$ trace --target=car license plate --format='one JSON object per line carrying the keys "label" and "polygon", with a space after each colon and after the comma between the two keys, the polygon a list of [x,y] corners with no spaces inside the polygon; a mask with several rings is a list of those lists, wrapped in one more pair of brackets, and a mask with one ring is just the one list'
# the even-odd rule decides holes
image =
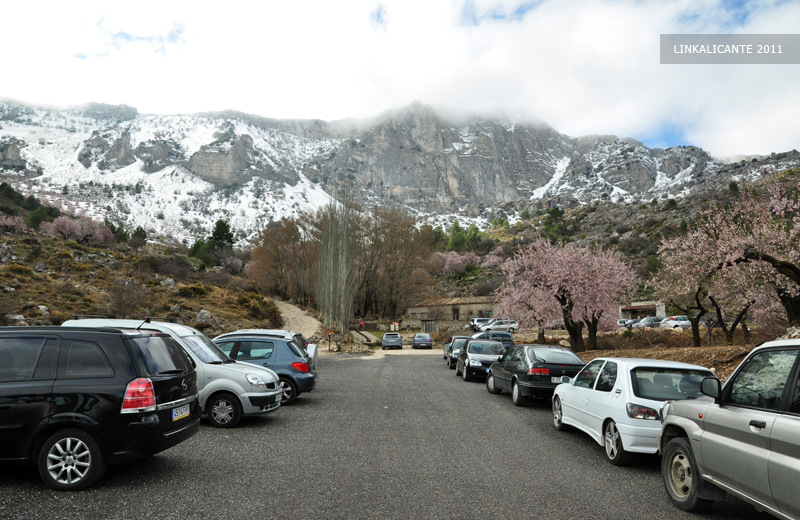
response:
{"label": "car license plate", "polygon": [[172,409],[172,421],[176,421],[188,416],[190,413],[190,405],[187,404],[176,408]]}
{"label": "car license plate", "polygon": [[551,382],[554,383],[561,383],[561,377],[551,377]]}

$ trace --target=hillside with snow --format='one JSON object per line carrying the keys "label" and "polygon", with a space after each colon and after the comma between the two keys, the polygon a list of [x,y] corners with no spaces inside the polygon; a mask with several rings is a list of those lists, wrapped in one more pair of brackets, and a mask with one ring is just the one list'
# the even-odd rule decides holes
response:
{"label": "hillside with snow", "polygon": [[418,103],[363,121],[281,121],[232,112],[189,115],[143,115],[131,107],[94,104],[62,110],[32,107],[6,101],[0,104],[0,178],[48,203],[75,213],[146,229],[151,237],[188,243],[209,233],[216,219],[227,219],[240,242],[251,242],[267,223],[315,211],[346,190],[366,207],[391,204],[433,224],[448,226],[455,219],[485,227],[495,216],[515,220],[521,211],[554,205],[569,206],[600,200],[633,202],[684,196],[690,192],[750,180],[798,165],[800,158],[796,151],[724,164],[695,146],[653,150],[632,139],[609,136],[569,137],[544,124],[475,118],[456,121],[439,116],[433,109]]}

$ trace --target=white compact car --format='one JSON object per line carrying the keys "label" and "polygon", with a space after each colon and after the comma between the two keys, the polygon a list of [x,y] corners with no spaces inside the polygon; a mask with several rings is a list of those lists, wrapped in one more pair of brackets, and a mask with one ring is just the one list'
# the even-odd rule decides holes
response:
{"label": "white compact car", "polygon": [[236,426],[243,416],[259,415],[277,410],[281,404],[283,386],[277,374],[270,369],[247,363],[238,362],[229,358],[209,339],[199,331],[191,327],[173,323],[148,320],[114,319],[81,319],[65,321],[62,325],[68,327],[106,327],[155,331],[170,335],[180,344],[191,360],[197,374],[197,383],[198,395],[202,413],[214,427],[228,428]]}
{"label": "white compact car", "polygon": [[556,387],[552,400],[553,420],[556,429],[563,430],[574,427],[585,432],[599,444],[604,446],[607,458],[613,465],[624,465],[631,462],[633,453],[655,454],[658,450],[658,438],[661,428],[659,410],[663,402],[703,397],[699,387],[704,378],[713,376],[712,372],[703,367],[684,363],[658,360],[622,358],[597,358],[589,363],[572,379],[562,376],[562,383]]}

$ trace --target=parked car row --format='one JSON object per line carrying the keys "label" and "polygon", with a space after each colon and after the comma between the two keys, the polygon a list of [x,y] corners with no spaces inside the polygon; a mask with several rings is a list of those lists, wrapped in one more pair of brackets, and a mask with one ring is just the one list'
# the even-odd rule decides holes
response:
{"label": "parked car row", "polygon": [[523,405],[528,397],[551,397],[553,426],[561,432],[575,428],[587,434],[604,448],[605,457],[612,465],[628,465],[638,453],[661,454],[661,476],[670,499],[675,506],[685,511],[703,511],[729,493],[781,519],[800,519],[800,495],[796,493],[796,483],[800,478],[800,351],[800,340],[771,341],[753,350],[723,386],[709,369],[697,365],[661,360],[600,357],[586,364],[566,348],[542,345],[515,345],[507,349],[501,343],[479,338],[454,337],[444,353],[449,365],[456,350],[456,373],[468,381],[477,376],[485,377],[486,390],[493,395],[509,391],[514,405]]}
{"label": "parked car row", "polygon": [[[301,392],[313,390],[316,382],[316,345],[301,346],[300,336],[290,331],[238,331],[213,340],[223,345],[233,341],[238,348],[226,353],[200,332],[188,326],[150,320],[87,319],[66,321],[61,327],[0,327],[0,403],[0,427],[4,434],[0,449],[0,462],[37,464],[42,481],[55,490],[79,490],[90,486],[101,478],[109,464],[146,458],[186,440],[197,432],[202,416],[213,426],[227,428],[236,426],[243,416],[271,413],[294,400]],[[244,356],[247,347],[258,347],[256,355]]]}

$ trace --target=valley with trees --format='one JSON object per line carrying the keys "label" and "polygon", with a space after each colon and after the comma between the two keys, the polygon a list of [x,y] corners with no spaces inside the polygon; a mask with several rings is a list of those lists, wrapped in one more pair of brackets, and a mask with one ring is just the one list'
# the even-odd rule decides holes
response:
{"label": "valley with trees", "polygon": [[[331,204],[314,213],[265,225],[251,247],[235,247],[234,231],[224,218],[189,247],[154,242],[140,225],[129,233],[125,222],[99,222],[50,207],[4,183],[0,185],[0,229],[4,235],[0,251],[1,317],[5,323],[57,324],[73,314],[110,315],[117,317],[169,316],[216,333],[239,327],[280,327],[282,318],[269,298],[285,299],[318,315],[328,330],[345,331],[360,317],[378,322],[402,319],[406,308],[428,298],[483,295],[496,297],[495,315],[513,316],[540,341],[547,341],[546,332],[562,329],[575,352],[633,348],[645,342],[663,347],[747,344],[777,335],[800,321],[800,232],[797,170],[790,170],[745,187],[733,183],[725,190],[646,204],[597,203],[572,208],[527,208],[516,223],[497,217],[485,231],[455,221],[446,229],[419,222],[395,208],[362,208],[353,203]],[[692,324],[690,333],[655,338],[651,332],[617,331],[618,308],[636,299],[661,299],[670,313],[687,314]],[[210,321],[197,321],[201,310],[209,310]]]}

